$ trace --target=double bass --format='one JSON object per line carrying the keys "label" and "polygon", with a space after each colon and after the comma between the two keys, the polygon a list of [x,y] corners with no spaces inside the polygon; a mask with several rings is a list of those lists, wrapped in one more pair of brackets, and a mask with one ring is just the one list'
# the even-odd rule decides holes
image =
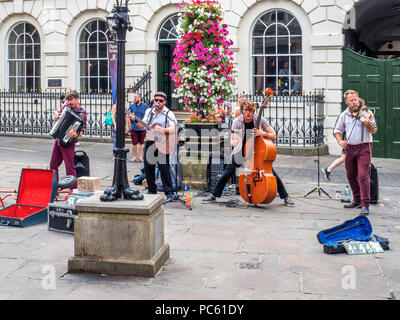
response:
{"label": "double bass", "polygon": [[[276,196],[277,190],[277,185],[276,178],[273,174],[272,165],[276,158],[276,147],[273,142],[269,139],[261,137],[254,137],[254,135],[245,144],[245,157],[244,169],[240,175],[239,180],[239,192],[244,201],[254,205],[271,203]],[[255,128],[260,129],[260,126],[263,110],[271,100],[273,96],[273,90],[269,88],[265,91],[267,95],[261,104]]]}

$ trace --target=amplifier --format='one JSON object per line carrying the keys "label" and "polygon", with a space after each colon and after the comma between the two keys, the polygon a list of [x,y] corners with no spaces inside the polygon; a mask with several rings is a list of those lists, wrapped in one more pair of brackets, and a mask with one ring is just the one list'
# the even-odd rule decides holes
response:
{"label": "amplifier", "polygon": [[48,230],[72,234],[74,233],[74,219],[79,215],[75,208],[76,203],[81,199],[92,195],[95,193],[85,192],[76,192],[78,193],[73,193],[68,197],[66,201],[61,202],[49,203],[48,206]]}
{"label": "amplifier", "polygon": [[[223,174],[225,168],[227,164],[227,158],[225,154],[224,153],[220,153],[218,157],[218,155],[210,155],[207,167],[207,191],[211,193],[214,189],[220,178]],[[235,179],[234,174],[231,179],[231,183],[235,184]]]}

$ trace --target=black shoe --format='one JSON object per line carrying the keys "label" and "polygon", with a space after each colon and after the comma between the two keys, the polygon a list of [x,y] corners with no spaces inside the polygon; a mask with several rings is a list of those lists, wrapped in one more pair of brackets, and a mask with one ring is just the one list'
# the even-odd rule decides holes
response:
{"label": "black shoe", "polygon": [[154,194],[152,195],[157,194],[157,191],[153,192],[154,191],[148,191],[147,194]]}
{"label": "black shoe", "polygon": [[321,169],[326,180],[329,181],[330,181],[330,176],[331,172],[328,171],[327,168],[322,168],[324,169]]}
{"label": "black shoe", "polygon": [[362,205],[358,202],[352,201],[354,202],[351,202],[350,204],[346,204],[345,203],[344,208],[360,208],[361,206]]}
{"label": "black shoe", "polygon": [[216,199],[216,197],[215,196],[211,194],[211,195],[208,196],[203,199],[202,200],[203,203],[215,201]]}
{"label": "black shoe", "polygon": [[365,216],[369,214],[369,208],[364,206],[361,207],[361,211],[360,213],[361,215]]}

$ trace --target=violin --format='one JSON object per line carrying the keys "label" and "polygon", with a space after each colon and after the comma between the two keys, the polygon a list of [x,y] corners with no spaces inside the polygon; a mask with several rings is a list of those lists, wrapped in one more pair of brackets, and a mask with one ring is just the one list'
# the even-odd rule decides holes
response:
{"label": "violin", "polygon": [[[272,140],[266,138],[253,136],[245,143],[245,154],[246,160],[244,164],[244,169],[239,178],[239,192],[244,201],[253,205],[270,203],[275,199],[277,191],[277,185],[276,178],[273,174],[272,165],[276,158],[276,147]],[[260,129],[261,119],[263,110],[272,99],[274,93],[272,89],[268,88],[266,91],[266,96],[261,105],[257,119],[255,128]]]}
{"label": "violin", "polygon": [[376,127],[376,124],[372,121],[373,115],[373,113],[365,106],[361,107],[359,107],[358,110],[354,111],[352,111],[353,116],[357,118],[358,119],[364,118],[368,121],[372,128],[373,129],[377,128]]}

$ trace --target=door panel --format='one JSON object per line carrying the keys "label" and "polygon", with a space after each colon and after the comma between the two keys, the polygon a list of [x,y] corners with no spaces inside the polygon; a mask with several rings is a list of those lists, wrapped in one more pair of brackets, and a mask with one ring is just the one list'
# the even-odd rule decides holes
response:
{"label": "door panel", "polygon": [[[343,49],[343,92],[350,89],[356,90],[362,98],[366,101],[366,105],[371,108],[375,109],[375,115],[378,127],[378,132],[374,135],[373,156],[376,157],[385,157],[386,141],[386,130],[384,130],[386,121],[386,111],[385,107],[386,103],[386,89],[385,85],[386,71],[386,61],[381,59],[374,59],[362,56],[348,49]],[[343,110],[347,107],[343,101],[342,106]]]}
{"label": "door panel", "polygon": [[387,139],[386,142],[386,157],[391,158],[396,158],[400,159],[400,59],[394,60],[387,60],[386,76],[386,80],[387,86],[386,90],[387,100],[387,108],[386,113],[387,114],[386,129],[385,127]]}

